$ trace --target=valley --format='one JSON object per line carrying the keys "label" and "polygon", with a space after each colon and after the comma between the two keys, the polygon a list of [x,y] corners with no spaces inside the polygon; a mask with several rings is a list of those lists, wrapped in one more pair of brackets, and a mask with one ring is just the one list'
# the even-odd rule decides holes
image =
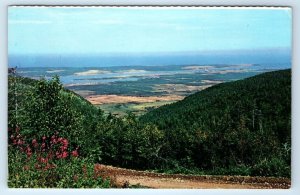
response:
{"label": "valley", "polygon": [[[22,174],[23,178],[32,177],[27,171],[33,171],[40,179],[33,182],[29,179],[21,187],[45,186],[75,187],[82,184],[75,178],[83,178],[89,186],[94,184],[101,187],[156,188],[290,188],[291,157],[291,69],[260,73],[250,72],[256,76],[247,77],[246,73],[228,78],[228,74],[213,75],[214,80],[206,78],[200,81],[202,89],[198,88],[194,91],[183,87],[184,83],[178,83],[162,84],[164,80],[158,79],[147,84],[148,79],[136,82],[118,82],[119,88],[125,90],[124,94],[110,94],[96,88],[108,85],[96,84],[94,90],[84,88],[91,85],[81,85],[81,89],[90,94],[80,95],[61,82],[59,75],[49,79],[35,79],[13,75],[9,76],[9,164],[10,175],[9,186],[20,186],[17,175]],[[112,171],[106,174],[107,167],[99,173],[97,167],[98,163],[113,166]],[[154,90],[158,85],[166,89],[159,91],[150,91],[136,95],[147,87]],[[47,180],[48,177],[55,178],[60,177],[64,186],[54,180]],[[70,171],[65,175],[58,174],[66,169]],[[37,168],[44,170],[47,175],[41,174]],[[149,169],[152,173],[136,171]],[[265,177],[265,182],[260,183],[260,177]],[[236,80],[239,75],[244,78]],[[116,82],[107,84],[114,86]]]}
{"label": "valley", "polygon": [[292,131],[292,88],[292,65],[296,66],[293,56],[293,7],[288,3],[281,6],[160,6],[92,6],[87,6],[13,4],[6,7],[6,58],[3,65],[9,67],[2,86],[8,86],[7,100],[7,114],[4,118],[7,129],[4,136],[7,142],[6,153],[7,165],[5,173],[8,188],[50,188],[61,189],[85,188],[89,189],[102,188],[205,189],[285,189],[291,188],[292,170]]}
{"label": "valley", "polygon": [[48,67],[18,68],[18,75],[29,77],[35,79],[44,78],[48,79],[55,75],[59,76],[61,81],[66,88],[73,91],[104,110],[106,114],[111,113],[117,116],[125,116],[129,111],[139,116],[155,108],[181,100],[185,97],[199,91],[220,83],[242,79],[264,72],[274,70],[273,66],[268,66],[261,64],[241,64],[237,65],[223,64],[217,64],[213,65],[192,65],[146,66],[122,66],[100,67],[83,67],[85,68],[76,67],[72,68],[68,67],[58,67],[54,68]]}

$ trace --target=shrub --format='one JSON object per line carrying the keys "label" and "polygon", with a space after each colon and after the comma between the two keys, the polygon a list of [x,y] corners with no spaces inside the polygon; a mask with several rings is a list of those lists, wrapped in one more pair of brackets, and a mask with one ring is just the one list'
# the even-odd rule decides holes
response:
{"label": "shrub", "polygon": [[291,172],[290,167],[284,160],[278,157],[273,157],[269,159],[267,158],[262,159],[259,163],[253,166],[252,171],[252,175],[274,176],[289,177]]}
{"label": "shrub", "polygon": [[27,143],[23,138],[19,132],[19,127],[16,131],[12,132],[10,138],[8,158],[10,163],[8,164],[9,172],[8,187],[35,188],[44,188],[48,187],[67,188],[94,188],[98,187],[103,188],[110,187],[110,179],[108,178],[103,179],[101,176],[96,175],[94,168],[94,163],[88,159],[79,157],[79,152],[77,147],[71,150],[67,138],[59,137],[57,133],[50,137],[44,136],[39,139],[32,139],[30,143]]}
{"label": "shrub", "polygon": [[216,175],[236,175],[247,176],[251,175],[251,167],[247,166],[243,164],[242,165],[232,166],[225,168],[220,167],[213,169],[215,170],[209,171],[208,172],[209,174]]}

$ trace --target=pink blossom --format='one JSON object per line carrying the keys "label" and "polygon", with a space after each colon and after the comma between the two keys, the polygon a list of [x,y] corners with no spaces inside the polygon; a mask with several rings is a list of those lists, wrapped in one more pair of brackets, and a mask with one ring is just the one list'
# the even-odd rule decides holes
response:
{"label": "pink blossom", "polygon": [[40,162],[43,163],[47,163],[48,161],[48,159],[46,158],[40,158]]}
{"label": "pink blossom", "polygon": [[22,145],[24,143],[20,138],[17,143],[18,145]]}
{"label": "pink blossom", "polygon": [[31,157],[32,153],[32,151],[30,147],[28,146],[27,145],[26,151],[27,157]]}
{"label": "pink blossom", "polygon": [[38,144],[36,139],[33,139],[32,142],[33,147],[36,147],[34,148],[38,147]]}
{"label": "pink blossom", "polygon": [[56,152],[56,156],[58,159],[62,158],[62,154],[61,154],[58,152]]}
{"label": "pink blossom", "polygon": [[62,158],[64,158],[68,157],[68,152],[64,151],[62,154]]}
{"label": "pink blossom", "polygon": [[56,136],[54,134],[51,138],[51,143],[56,144],[57,142]]}
{"label": "pink blossom", "polygon": [[63,139],[62,142],[65,147],[69,146],[68,145],[68,140],[67,139]]}
{"label": "pink blossom", "polygon": [[71,155],[74,157],[78,157],[78,152],[79,151],[75,150],[71,152]]}
{"label": "pink blossom", "polygon": [[41,147],[44,148],[46,147],[46,144],[44,143],[42,143]]}

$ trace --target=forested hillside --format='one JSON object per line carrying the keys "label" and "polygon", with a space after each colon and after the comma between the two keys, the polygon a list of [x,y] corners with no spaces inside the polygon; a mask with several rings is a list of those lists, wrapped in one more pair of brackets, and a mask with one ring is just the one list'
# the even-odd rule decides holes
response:
{"label": "forested hillside", "polygon": [[175,159],[180,162],[184,166],[190,167],[195,166],[199,168],[210,169],[222,168],[230,170],[232,169],[241,169],[252,174],[265,175],[289,175],[290,159],[291,129],[291,69],[266,73],[242,80],[217,85],[189,96],[183,100],[154,110],[141,117],[141,122],[154,124],[165,133],[165,146],[163,152],[166,158]]}
{"label": "forested hillside", "polygon": [[157,149],[161,143],[163,134],[153,125],[147,125],[139,124],[135,116],[130,114],[123,118],[117,118],[112,115],[104,116],[103,111],[94,106],[84,99],[71,91],[64,89],[57,76],[49,80],[34,80],[27,78],[15,76],[9,76],[8,81],[8,131],[9,187],[104,187],[115,186],[112,180],[103,176],[95,177],[94,168],[94,163],[99,163],[110,164],[118,166],[136,168],[144,168],[155,167],[158,158]]}
{"label": "forested hillside", "polygon": [[8,149],[9,161],[9,186],[14,187],[106,187],[113,186],[113,180],[93,175],[93,163],[99,163],[135,169],[149,169],[166,172],[202,174],[281,176],[290,177],[291,115],[291,70],[278,71],[266,73],[243,80],[216,85],[187,97],[183,100],[173,104],[160,107],[138,118],[132,114],[119,118],[112,115],[104,115],[103,111],[95,107],[78,95],[68,90],[64,89],[58,78],[36,80],[15,76],[9,76],[8,101],[9,116],[8,127],[9,145]]}

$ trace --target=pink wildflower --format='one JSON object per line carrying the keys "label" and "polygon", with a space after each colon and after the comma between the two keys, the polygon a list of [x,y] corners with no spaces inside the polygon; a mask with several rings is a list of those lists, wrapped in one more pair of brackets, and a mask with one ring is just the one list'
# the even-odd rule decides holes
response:
{"label": "pink wildflower", "polygon": [[68,152],[64,151],[62,154],[62,158],[64,158],[68,157]]}
{"label": "pink wildflower", "polygon": [[79,151],[75,150],[71,152],[71,155],[74,157],[78,157],[78,152]]}
{"label": "pink wildflower", "polygon": [[38,147],[38,144],[36,139],[33,139],[32,142],[33,147],[36,148]]}

